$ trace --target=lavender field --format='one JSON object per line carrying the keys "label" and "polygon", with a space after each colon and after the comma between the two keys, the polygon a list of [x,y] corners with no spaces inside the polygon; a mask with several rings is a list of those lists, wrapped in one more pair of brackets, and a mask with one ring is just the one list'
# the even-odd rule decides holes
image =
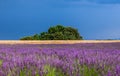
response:
{"label": "lavender field", "polygon": [[0,44],[0,76],[120,76],[120,43],[83,43],[79,44],[43,44],[45,45],[39,44],[16,44],[14,45]]}

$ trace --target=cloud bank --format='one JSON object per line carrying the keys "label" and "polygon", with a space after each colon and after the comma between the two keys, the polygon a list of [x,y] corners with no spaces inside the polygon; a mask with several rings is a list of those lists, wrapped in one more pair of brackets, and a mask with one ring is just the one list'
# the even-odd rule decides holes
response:
{"label": "cloud bank", "polygon": [[63,1],[74,2],[90,2],[103,4],[119,4],[120,2],[120,0],[65,0]]}
{"label": "cloud bank", "polygon": [[100,5],[104,6],[108,5],[106,6],[110,6],[113,5],[111,6],[115,5],[119,5],[120,4],[120,0],[58,0],[60,1],[56,0],[49,0],[51,1],[46,0],[46,2],[54,7],[73,7],[86,6],[102,6]]}

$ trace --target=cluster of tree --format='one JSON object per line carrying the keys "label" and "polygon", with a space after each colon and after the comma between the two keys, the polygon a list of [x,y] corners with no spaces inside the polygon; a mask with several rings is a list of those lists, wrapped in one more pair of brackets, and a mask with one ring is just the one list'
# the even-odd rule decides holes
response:
{"label": "cluster of tree", "polygon": [[21,38],[20,40],[82,40],[83,39],[82,35],[81,37],[77,29],[71,27],[67,27],[60,25],[55,25],[57,26],[50,27],[48,30],[48,32],[43,32],[39,34],[36,34],[32,36],[29,36]]}

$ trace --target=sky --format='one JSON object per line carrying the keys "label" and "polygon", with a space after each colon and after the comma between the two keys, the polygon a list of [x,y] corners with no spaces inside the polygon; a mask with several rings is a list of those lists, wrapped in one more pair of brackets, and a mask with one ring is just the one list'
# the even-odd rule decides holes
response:
{"label": "sky", "polygon": [[115,39],[120,38],[120,0],[0,0],[0,40],[17,40],[21,38],[21,37],[33,35],[37,33],[39,34],[39,33],[47,31],[50,26],[54,26],[58,24],[60,24],[66,26],[70,26],[78,29],[80,33],[80,35],[82,35],[84,39],[90,40],[97,39]]}

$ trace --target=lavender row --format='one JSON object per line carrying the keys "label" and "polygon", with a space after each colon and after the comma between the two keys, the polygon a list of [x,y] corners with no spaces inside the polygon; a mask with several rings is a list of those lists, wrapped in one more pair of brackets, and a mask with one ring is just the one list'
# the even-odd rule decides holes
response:
{"label": "lavender row", "polygon": [[61,44],[55,45],[23,45],[0,45],[0,76],[120,76],[120,43],[108,43],[94,44],[91,43],[87,44],[67,44],[59,45]]}

